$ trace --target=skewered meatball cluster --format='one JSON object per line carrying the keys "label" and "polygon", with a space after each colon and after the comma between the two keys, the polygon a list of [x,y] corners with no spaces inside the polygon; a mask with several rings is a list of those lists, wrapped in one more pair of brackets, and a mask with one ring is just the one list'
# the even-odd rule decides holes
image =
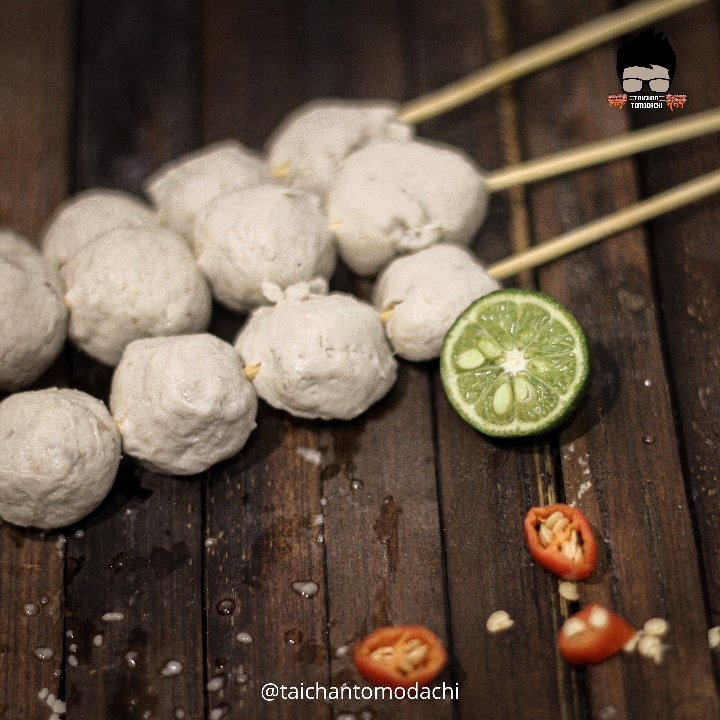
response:
{"label": "skewered meatball cluster", "polygon": [[[320,101],[295,111],[269,139],[265,158],[233,141],[219,143],[172,161],[148,178],[145,189],[153,207],[125,192],[99,189],[82,193],[57,208],[40,241],[42,253],[12,231],[0,231],[0,290],[5,308],[0,341],[0,391],[27,389],[51,365],[67,338],[93,358],[115,368],[109,410],[99,401],[79,391],[54,389],[17,393],[0,404],[0,517],[17,524],[52,528],[75,522],[99,504],[111,487],[122,449],[151,471],[177,475],[194,475],[241,450],[255,426],[257,397],[300,418],[353,419],[385,395],[396,381],[396,354],[415,361],[436,357],[449,325],[472,300],[498,287],[466,249],[484,216],[488,199],[483,176],[472,160],[456,149],[414,139],[412,128],[398,120],[392,103]],[[327,288],[339,257],[357,274],[371,276],[382,270],[372,304]],[[234,311],[250,313],[233,346],[207,333],[212,297]]]}

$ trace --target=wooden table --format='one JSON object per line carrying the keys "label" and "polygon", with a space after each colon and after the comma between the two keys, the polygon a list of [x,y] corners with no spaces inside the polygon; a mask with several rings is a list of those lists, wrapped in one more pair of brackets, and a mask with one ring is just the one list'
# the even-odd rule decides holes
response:
{"label": "wooden table", "polygon": [[[519,442],[490,442],[463,423],[446,402],[435,363],[401,365],[397,386],[388,397],[354,422],[306,422],[261,406],[257,429],[239,455],[192,480],[151,475],[126,459],[108,501],[76,526],[46,534],[0,526],[0,719],[47,720],[52,711],[37,695],[44,688],[66,700],[69,720],[184,718],[381,718],[706,720],[720,717],[719,656],[708,648],[707,629],[720,623],[720,525],[719,498],[720,370],[720,199],[713,198],[606,241],[514,282],[546,291],[572,310],[588,334],[594,367],[589,393],[570,423],[552,436]],[[99,185],[140,192],[143,179],[165,161],[204,144],[231,136],[258,149],[289,110],[316,96],[410,99],[614,7],[610,3],[452,0],[443,1],[221,0],[0,0],[0,220],[36,240],[55,205],[68,194]],[[489,169],[668,119],[671,111],[611,108],[605,96],[620,91],[615,69],[616,43],[593,50],[420,126],[420,135],[456,144]],[[716,135],[497,196],[473,247],[487,263],[719,166],[720,140]],[[671,627],[662,664],[628,654],[583,671],[573,671],[557,654],[555,634],[573,607],[559,597],[557,580],[531,562],[520,530],[528,507],[557,498],[576,503],[591,520],[601,544],[599,569],[580,589],[580,605],[599,600],[640,628],[651,617],[666,618]],[[445,640],[453,661],[440,679],[460,695],[453,700],[261,700],[262,685],[364,687],[346,651],[356,639],[387,623],[425,623]],[[710,2],[655,25],[667,34],[679,60],[672,91],[688,95],[683,115],[720,104],[720,4]],[[106,397],[110,372],[68,347],[43,384],[68,384]],[[231,340],[243,319],[216,308],[212,330]],[[498,608],[508,611],[516,625],[506,633],[488,634],[484,621]],[[367,295],[369,285],[339,271],[334,285]],[[320,591],[307,599],[292,590],[295,581],[314,581]],[[182,674],[164,678],[160,672],[171,659],[182,662]],[[52,648],[52,660],[39,660],[35,648]],[[101,620],[107,612],[124,613],[120,623]],[[39,614],[24,613],[25,603],[37,603]],[[322,453],[317,466],[303,448]]]}

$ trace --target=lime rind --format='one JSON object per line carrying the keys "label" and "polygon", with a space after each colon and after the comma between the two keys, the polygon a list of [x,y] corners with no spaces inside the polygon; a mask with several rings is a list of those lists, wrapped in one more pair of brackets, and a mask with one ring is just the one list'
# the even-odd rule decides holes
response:
{"label": "lime rind", "polygon": [[590,368],[587,340],[578,322],[567,309],[545,294],[529,290],[503,289],[480,298],[464,311],[447,333],[440,357],[441,375],[447,396],[460,415],[482,433],[497,437],[512,437],[543,434],[557,427],[577,405],[587,386]]}

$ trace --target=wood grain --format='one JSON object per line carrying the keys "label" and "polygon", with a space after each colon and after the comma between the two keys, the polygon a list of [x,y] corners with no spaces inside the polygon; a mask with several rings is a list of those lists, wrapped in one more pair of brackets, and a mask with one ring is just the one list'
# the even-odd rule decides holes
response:
{"label": "wood grain", "polygon": [[[717,371],[720,366],[720,340],[717,331],[720,321],[720,291],[717,280],[720,269],[720,245],[715,232],[720,214],[720,204],[716,198],[649,224],[651,241],[649,246],[655,262],[660,317],[667,344],[669,368],[677,404],[687,485],[697,526],[699,545],[701,549],[708,606],[708,628],[720,624],[720,584],[715,570],[720,556],[720,527],[717,510],[720,470],[717,447],[720,424],[720,388]],[[671,91],[688,95],[687,112],[720,106],[720,89],[714,81],[720,67],[717,6],[707,5],[679,16],[666,32],[677,57],[677,69]],[[642,192],[651,194],[720,166],[720,138],[713,136],[648,154],[640,160]],[[641,126],[656,121],[656,116],[648,112],[635,112],[632,121]],[[713,653],[716,679],[720,677],[720,663],[717,653]]]}
{"label": "wood grain", "polygon": [[[652,617],[664,617],[672,627],[664,660],[659,665],[638,656],[616,658],[586,673],[590,711],[596,715],[701,718],[717,717],[720,710],[706,643],[705,614],[691,518],[681,468],[662,358],[650,270],[643,231],[637,229],[540,270],[540,287],[572,310],[588,334],[595,369],[589,393],[575,419],[561,433],[561,464],[566,497],[584,511],[604,542],[605,557],[592,582],[581,587],[581,603],[596,599],[626,617],[636,628]],[[605,96],[616,86],[615,53],[606,47],[521,83],[520,93],[523,123],[530,158],[542,155],[558,145],[597,139],[626,129],[626,116],[605,105]],[[530,190],[533,223],[538,241],[637,199],[631,163],[622,161]],[[566,7],[560,18],[556,6],[529,4],[517,8],[533,31],[520,34],[520,42],[532,42],[551,26],[576,24],[587,8],[579,3]]]}
{"label": "wood grain", "polygon": [[[18,2],[0,1],[0,148],[0,222],[36,240],[52,208],[67,193],[69,172],[68,154],[72,107],[74,20],[72,2]],[[58,535],[14,528],[2,522],[0,527],[0,716],[5,720],[45,720],[51,711],[37,696],[44,687],[57,696],[60,692],[62,671],[64,597],[63,586],[64,554],[55,545]],[[61,385],[67,382],[66,366],[61,361],[46,377]],[[33,654],[36,648],[50,648],[54,654],[50,660],[41,660]],[[32,604],[37,611],[24,611],[25,604]]]}
{"label": "wood grain", "polygon": [[[202,603],[202,478],[170,478],[145,471],[130,458],[125,458],[113,489],[101,508],[77,525],[84,535],[69,534],[67,579],[67,642],[66,689],[69,719],[106,718],[170,717],[181,708],[193,720],[204,716],[204,681]],[[83,3],[81,10],[76,160],[76,189],[103,186],[138,192],[146,175],[174,156],[193,148],[199,129],[197,75],[194,57],[197,35],[194,4],[104,1]],[[73,385],[107,401],[112,370],[76,350],[73,354]],[[161,674],[169,660],[182,663],[182,673],[168,677]],[[103,621],[105,613],[121,613],[123,620]]]}
{"label": "wood grain", "polygon": [[[331,708],[324,700],[264,702],[259,691],[266,682],[287,686],[328,686],[329,676],[325,568],[322,525],[313,523],[322,514],[320,466],[304,459],[303,453],[318,451],[320,445],[318,424],[301,421],[261,403],[255,432],[236,458],[213,469],[207,489],[205,511],[207,532],[218,539],[218,546],[209,548],[205,563],[206,623],[206,664],[208,677],[220,675],[228,679],[221,690],[208,696],[209,709],[226,708],[228,717],[293,718],[301,707],[304,718],[328,718]],[[233,137],[250,146],[259,148],[280,119],[303,97],[308,63],[303,33],[298,31],[301,6],[295,3],[244,3],[210,2],[204,6],[203,105],[203,142]],[[226,312],[223,334],[232,342],[242,319]],[[294,583],[313,582],[317,593],[305,598],[293,587]],[[245,644],[235,639],[239,632],[249,633],[253,643]]]}

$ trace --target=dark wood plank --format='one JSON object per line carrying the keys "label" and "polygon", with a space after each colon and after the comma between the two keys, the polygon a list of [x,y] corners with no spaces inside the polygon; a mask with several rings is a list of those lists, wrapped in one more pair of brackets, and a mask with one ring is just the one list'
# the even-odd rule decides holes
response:
{"label": "dark wood plank", "polygon": [[[708,625],[720,625],[720,580],[715,572],[720,556],[720,526],[717,511],[720,469],[717,447],[720,424],[720,389],[717,370],[720,365],[720,340],[717,329],[720,318],[720,291],[717,280],[720,269],[720,246],[716,233],[720,204],[716,197],[650,223],[651,251],[654,256],[657,275],[660,317],[667,343],[670,375],[677,400],[687,483],[698,528],[709,608]],[[720,89],[715,81],[720,69],[720,36],[716,6],[708,4],[678,16],[665,30],[677,57],[677,69],[671,91],[688,95],[688,103],[682,112],[694,112],[720,105]],[[647,154],[640,162],[642,187],[645,193],[652,194],[720,167],[720,137],[713,136]],[[635,124],[644,125],[657,120],[657,114],[636,111],[631,118]],[[720,677],[720,657],[716,651],[713,655],[716,677]]]}
{"label": "dark wood plank", "polygon": [[[323,469],[325,497],[325,533],[327,561],[332,684],[361,686],[368,697],[371,689],[355,670],[349,650],[353,644],[377,627],[390,624],[420,624],[428,626],[447,643],[442,550],[432,431],[432,403],[429,390],[428,366],[400,362],[397,384],[388,396],[361,417],[349,423],[334,423],[326,435],[327,456]],[[333,78],[320,62],[311,66],[310,85],[327,95],[338,94],[345,97],[403,100],[414,90],[408,80],[409,61],[408,46],[415,39],[403,3],[375,2],[349,3],[343,17],[337,17],[333,31],[325,31],[327,64],[344,70],[343,83],[329,81]],[[453,694],[446,692],[444,699],[425,702],[352,698],[335,704],[334,713],[373,713],[375,717],[450,718]],[[371,283],[347,276],[343,289],[369,299]],[[331,2],[315,2],[309,24],[314,26],[337,5]],[[437,682],[451,683],[449,670]]]}
{"label": "dark wood plank", "polygon": [[[554,638],[562,618],[556,581],[530,564],[521,529],[528,508],[554,497],[555,476],[549,447],[540,443],[491,443],[479,435],[459,418],[447,401],[436,369],[434,375],[439,476],[447,561],[447,577],[455,677],[460,683],[459,716],[498,718],[574,717],[578,714],[569,671],[558,662]],[[417,92],[427,92],[484,65],[506,50],[510,31],[497,4],[489,2],[481,6],[474,3],[455,3],[442,14],[431,3],[417,3],[414,18],[419,39],[415,66],[424,69]],[[497,168],[519,157],[519,141],[511,122],[515,111],[510,94],[496,93],[423,125],[422,133],[460,146],[486,168]],[[490,212],[473,246],[482,261],[489,262],[511,254],[511,225],[522,226],[525,209],[521,193],[511,200],[506,193],[490,199]],[[492,611],[507,610],[517,624],[508,632],[491,636],[484,625]],[[453,44],[442,41],[450,35]]]}
{"label": "dark wood plank", "polygon": [[[650,617],[664,617],[673,628],[667,638],[668,650],[660,665],[639,656],[620,657],[588,670],[586,678],[590,711],[595,716],[713,718],[720,712],[706,640],[706,624],[699,569],[663,365],[644,231],[635,229],[540,270],[540,287],[567,306],[576,316],[588,334],[595,368],[588,397],[569,426],[561,432],[561,462],[566,497],[584,510],[603,542],[603,559],[593,581],[581,586],[581,603],[597,600],[619,612],[638,628]],[[520,83],[521,115],[530,158],[560,147],[596,139],[625,130],[628,115],[608,106],[604,97],[617,88],[614,48],[604,47]],[[630,161],[622,161],[530,189],[535,241],[541,241],[638,199]],[[526,44],[584,20],[589,6],[573,1],[560,8],[555,4],[520,3],[515,7],[519,41]]]}
{"label": "dark wood plank", "polygon": [[[288,687],[329,685],[325,564],[321,525],[313,525],[314,518],[322,513],[320,466],[304,459],[302,454],[320,450],[320,425],[299,420],[261,404],[256,427],[247,444],[234,459],[213,469],[206,497],[206,532],[219,543],[208,548],[205,567],[207,676],[223,676],[224,687],[208,696],[209,709],[226,708],[228,719],[244,717],[263,718],[329,718],[331,705],[321,701],[263,700],[260,690],[266,682]],[[209,2],[204,5],[203,118],[203,143],[231,137],[258,149],[281,118],[304,97],[306,72],[302,6],[294,2],[264,3]],[[232,342],[241,320],[226,312],[223,335]],[[314,582],[317,593],[303,598],[292,586],[298,582]],[[249,633],[252,643],[239,642],[236,638],[239,632]]]}
{"label": "dark wood plank", "polygon": [[[103,506],[77,526],[84,534],[70,534],[68,541],[67,602],[67,658],[66,675],[68,718],[74,720],[99,717],[170,717],[180,707],[190,719],[204,715],[204,676],[202,626],[202,477],[177,479],[148,473],[126,457],[114,487]],[[171,3],[107,2],[82,3],[80,33],[76,189],[103,186],[138,192],[144,177],[162,163],[194,146],[199,129],[197,75],[194,54],[197,41],[196,8],[192,2]],[[106,400],[112,371],[77,351],[73,355],[74,385]],[[181,662],[181,674],[165,678],[161,672],[169,661]],[[105,613],[122,613],[122,621],[103,621]]]}
{"label": "dark wood plank", "polygon": [[[69,171],[67,149],[71,125],[74,33],[72,2],[19,2],[4,0],[0,6],[0,136],[0,223],[22,232],[35,241],[55,204],[67,193]],[[13,528],[3,523],[0,528],[0,716],[5,720],[45,720],[51,711],[37,696],[44,687],[58,697],[61,688],[64,602],[63,584],[64,554],[56,545],[58,533],[47,534]],[[61,385],[68,379],[61,362],[47,377]],[[50,648],[54,654],[50,660],[39,660],[34,653],[37,648]],[[24,609],[25,604],[32,604],[28,614]]]}

